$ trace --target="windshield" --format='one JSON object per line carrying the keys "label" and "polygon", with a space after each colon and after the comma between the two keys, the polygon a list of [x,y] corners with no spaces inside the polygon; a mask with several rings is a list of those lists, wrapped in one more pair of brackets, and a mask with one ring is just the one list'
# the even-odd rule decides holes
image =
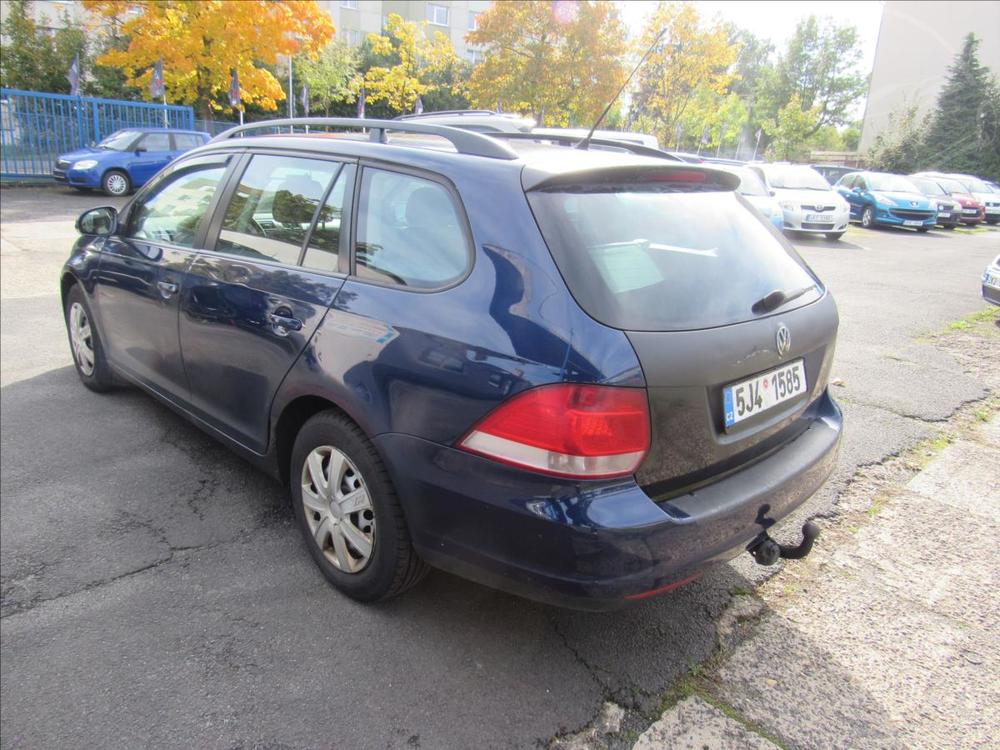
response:
{"label": "windshield", "polygon": [[749,168],[739,168],[733,171],[740,179],[740,184],[737,189],[740,194],[748,196],[769,196],[768,191],[758,175]]}
{"label": "windshield", "polygon": [[528,198],[543,235],[575,299],[594,319],[618,329],[652,331],[700,329],[736,323],[754,318],[753,305],[774,290],[790,291],[809,289],[786,309],[813,302],[822,294],[818,282],[798,255],[742,197],[733,192],[677,192],[665,186],[658,189],[645,185],[601,185],[528,192]]}
{"label": "windshield", "polygon": [[142,134],[136,131],[130,131],[126,130],[117,132],[112,134],[98,143],[98,148],[120,151],[130,150],[132,143]]}
{"label": "windshield", "polygon": [[922,179],[911,179],[911,182],[917,187],[919,191],[925,195],[933,196],[934,195],[945,195],[947,194],[938,183],[932,180]]}
{"label": "windshield", "polygon": [[869,173],[867,177],[872,190],[879,191],[912,192],[920,192],[912,182],[906,178],[898,175],[879,173]]}
{"label": "windshield", "polygon": [[830,185],[824,177],[811,167],[798,165],[763,165],[763,170],[769,183],[773,188],[785,189],[821,190],[826,191],[830,190]]}
{"label": "windshield", "polygon": [[936,178],[936,182],[946,191],[949,193],[967,193],[968,189],[962,185],[962,184],[955,180],[943,178]]}
{"label": "windshield", "polygon": [[970,192],[985,193],[992,193],[993,191],[985,182],[971,177],[964,177],[957,180],[964,184]]}

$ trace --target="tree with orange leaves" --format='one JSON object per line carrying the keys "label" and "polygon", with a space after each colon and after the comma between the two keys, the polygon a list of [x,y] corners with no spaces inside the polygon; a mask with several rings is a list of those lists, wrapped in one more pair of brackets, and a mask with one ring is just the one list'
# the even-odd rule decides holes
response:
{"label": "tree with orange leaves", "polygon": [[276,66],[279,56],[306,54],[314,58],[335,34],[332,19],[312,0],[287,0],[280,2],[265,0],[84,0],[86,9],[120,23],[121,33],[130,40],[126,49],[112,49],[97,59],[99,65],[122,69],[131,83],[148,92],[153,66],[162,58],[167,97],[170,102],[194,105],[202,117],[209,119],[214,112],[229,108],[224,95],[229,89],[232,69],[238,71],[243,101],[267,109],[276,109],[277,102],[286,99],[282,86],[266,66]]}

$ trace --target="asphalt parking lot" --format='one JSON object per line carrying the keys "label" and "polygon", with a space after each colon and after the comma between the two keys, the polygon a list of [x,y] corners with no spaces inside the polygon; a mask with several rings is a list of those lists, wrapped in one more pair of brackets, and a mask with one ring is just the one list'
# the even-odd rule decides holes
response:
{"label": "asphalt parking lot", "polygon": [[[436,572],[404,598],[377,606],[359,606],[328,588],[302,544],[283,490],[151,399],[128,389],[101,397],[82,388],[72,367],[58,298],[58,272],[73,239],[72,221],[86,207],[110,203],[109,199],[52,188],[16,188],[0,193],[0,386],[0,566],[2,570],[2,746],[7,747],[178,747],[259,748],[533,747],[590,723],[605,700],[642,708],[716,648],[716,622],[736,589],[754,586],[764,574],[746,558],[716,569],[695,584],[615,613],[587,614],[542,606]],[[918,442],[963,404],[985,397],[988,385],[946,351],[921,337],[986,307],[979,297],[978,276],[1000,249],[1000,230],[916,233],[852,229],[841,242],[797,240],[801,252],[834,292],[842,319],[832,386],[844,409],[848,429],[832,481],[797,514],[795,521],[828,509],[855,473]]]}

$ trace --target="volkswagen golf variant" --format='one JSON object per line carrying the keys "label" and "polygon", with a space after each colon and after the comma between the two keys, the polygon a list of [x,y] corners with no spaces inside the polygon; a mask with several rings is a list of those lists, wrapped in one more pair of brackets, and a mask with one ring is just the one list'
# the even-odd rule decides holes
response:
{"label": "volkswagen golf variant", "polygon": [[747,549],[763,563],[809,551],[777,545],[767,531],[822,486],[834,462],[843,421],[827,387],[839,319],[830,293],[784,238],[736,190],[738,177],[713,167],[501,138],[431,124],[314,118],[240,126],[177,159],[142,188],[122,210],[93,208],[78,219],[80,236],[62,273],[61,290],[73,359],[84,386],[102,392],[124,383],[138,386],[289,487],[294,513],[311,555],[334,587],[362,602],[388,598],[413,586],[432,565],[513,593],[575,608],[606,609],[669,590]]}

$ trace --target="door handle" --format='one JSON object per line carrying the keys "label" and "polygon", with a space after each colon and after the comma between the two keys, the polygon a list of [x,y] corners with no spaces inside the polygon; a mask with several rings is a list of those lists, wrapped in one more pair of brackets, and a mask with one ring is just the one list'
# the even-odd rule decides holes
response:
{"label": "door handle", "polygon": [[[268,315],[268,319],[277,335],[282,336],[287,336],[290,331],[299,331],[302,327],[302,321],[292,316],[291,311],[284,308]],[[288,314],[281,314],[287,312]]]}
{"label": "door handle", "polygon": [[179,291],[179,285],[171,282],[159,281],[157,285],[161,295],[164,299],[168,299]]}

